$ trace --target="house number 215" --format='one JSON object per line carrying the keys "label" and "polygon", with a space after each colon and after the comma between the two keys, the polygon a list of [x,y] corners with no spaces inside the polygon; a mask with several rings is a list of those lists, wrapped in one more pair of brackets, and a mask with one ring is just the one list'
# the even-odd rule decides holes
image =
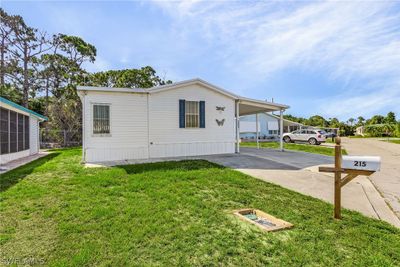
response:
{"label": "house number 215", "polygon": [[362,167],[366,167],[366,161],[354,161],[354,166]]}

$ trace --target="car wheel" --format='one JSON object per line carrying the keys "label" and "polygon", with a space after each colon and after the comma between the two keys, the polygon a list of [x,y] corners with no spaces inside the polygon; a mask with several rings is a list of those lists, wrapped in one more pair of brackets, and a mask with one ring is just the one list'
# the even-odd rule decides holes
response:
{"label": "car wheel", "polygon": [[291,138],[289,136],[285,136],[283,139],[285,143],[290,143],[291,142]]}
{"label": "car wheel", "polygon": [[307,141],[310,143],[308,144],[315,145],[318,143],[316,139],[315,138],[311,138]]}

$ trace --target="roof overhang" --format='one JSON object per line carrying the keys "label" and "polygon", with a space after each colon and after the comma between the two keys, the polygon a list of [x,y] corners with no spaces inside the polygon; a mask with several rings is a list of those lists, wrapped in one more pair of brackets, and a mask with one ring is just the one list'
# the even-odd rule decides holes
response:
{"label": "roof overhang", "polygon": [[226,90],[221,88],[201,79],[197,78],[194,79],[188,80],[187,80],[170,84],[149,88],[148,91],[151,93],[156,93],[179,88],[190,85],[199,85],[204,86],[204,87],[214,91],[231,98],[236,99],[238,98],[238,96]]}
{"label": "roof overhang", "polygon": [[10,107],[15,110],[21,111],[27,114],[29,114],[35,117],[40,121],[47,121],[48,119],[47,117],[37,113],[38,112],[33,111],[7,99],[2,97],[0,97],[0,102],[2,105],[0,106],[3,106],[7,108],[7,106]]}
{"label": "roof overhang", "polygon": [[285,110],[289,108],[289,106],[270,102],[240,97],[238,101],[239,101],[239,116],[249,115],[254,114],[268,112],[276,111]]}
{"label": "roof overhang", "polygon": [[113,93],[117,92],[128,93],[148,93],[145,89],[141,88],[124,88],[108,87],[104,87],[86,86],[77,86],[77,91],[94,91],[109,92]]}

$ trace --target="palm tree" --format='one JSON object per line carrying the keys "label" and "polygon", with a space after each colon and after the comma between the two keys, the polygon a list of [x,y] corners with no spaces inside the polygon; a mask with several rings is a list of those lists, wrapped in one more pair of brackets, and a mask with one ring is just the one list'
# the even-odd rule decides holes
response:
{"label": "palm tree", "polygon": [[357,125],[362,126],[364,125],[365,119],[364,117],[360,116],[357,118]]}

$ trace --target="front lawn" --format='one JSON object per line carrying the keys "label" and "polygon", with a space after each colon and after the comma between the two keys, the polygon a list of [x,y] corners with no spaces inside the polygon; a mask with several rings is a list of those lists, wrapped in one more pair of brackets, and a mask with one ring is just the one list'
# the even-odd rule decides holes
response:
{"label": "front lawn", "polygon": [[[298,151],[306,152],[310,153],[326,155],[330,156],[334,156],[334,148],[322,146],[313,145],[296,143],[284,143],[284,149]],[[261,148],[273,149],[277,149],[281,148],[279,142],[261,142],[259,143]],[[255,147],[257,146],[256,142],[242,142],[241,145],[243,147]],[[343,155],[347,155],[346,149],[342,149],[342,153]]]}
{"label": "front lawn", "polygon": [[[195,265],[274,266],[400,266],[400,231],[387,223],[367,218],[356,212],[344,210],[342,222],[332,219],[332,205],[253,178],[236,171],[203,161],[188,161],[146,164],[122,167],[86,169],[80,164],[81,154],[80,149],[59,150],[51,155],[1,176],[0,235],[0,253],[2,264],[26,260],[52,266],[141,266],[145,265],[172,266],[178,265],[191,266]],[[231,214],[232,210],[247,207],[258,208],[295,225],[293,229],[271,233],[264,232],[255,226],[245,223]]]}
{"label": "front lawn", "polygon": [[383,141],[392,143],[396,144],[400,144],[400,139],[390,139],[388,140],[381,140]]}

